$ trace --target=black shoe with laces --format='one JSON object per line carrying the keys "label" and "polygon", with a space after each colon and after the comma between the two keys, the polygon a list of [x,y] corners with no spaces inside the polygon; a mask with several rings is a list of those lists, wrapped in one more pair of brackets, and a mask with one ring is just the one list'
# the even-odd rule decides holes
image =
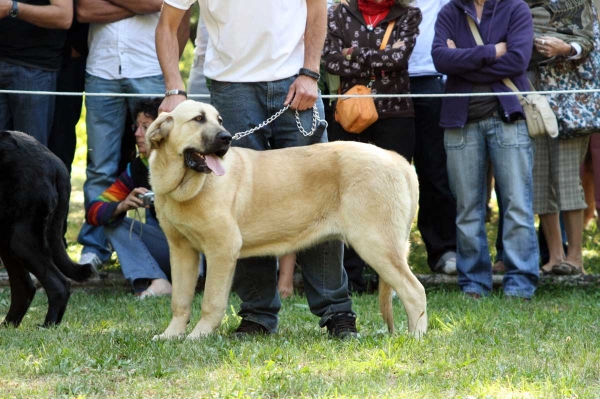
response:
{"label": "black shoe with laces", "polygon": [[266,327],[258,323],[244,319],[243,318],[238,328],[232,333],[236,337],[241,337],[253,335],[266,335],[270,334]]}
{"label": "black shoe with laces", "polygon": [[328,332],[331,336],[336,338],[345,339],[358,338],[359,336],[356,326],[356,316],[351,313],[337,313],[328,320],[325,325],[327,328]]}

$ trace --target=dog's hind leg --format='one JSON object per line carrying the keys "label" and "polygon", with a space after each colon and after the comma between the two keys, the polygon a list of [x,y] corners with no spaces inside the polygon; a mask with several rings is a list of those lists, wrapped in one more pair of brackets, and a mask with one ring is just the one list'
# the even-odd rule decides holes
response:
{"label": "dog's hind leg", "polygon": [[35,229],[34,223],[26,223],[19,225],[15,230],[11,242],[11,247],[14,252],[19,258],[24,268],[36,277],[46,292],[48,299],[48,309],[43,326],[50,326],[60,323],[65,312],[70,295],[70,283],[62,274],[53,262],[47,242],[42,235],[43,233]]}
{"label": "dog's hind leg", "polygon": [[184,335],[191,316],[191,308],[195,292],[195,288],[198,280],[198,272],[200,256],[198,251],[193,248],[185,238],[178,237],[178,241],[174,241],[167,235],[170,251],[171,274],[172,280],[172,298],[171,303],[172,315],[172,319],[166,330],[161,334],[154,337],[153,340],[162,339],[168,339],[180,337]]}
{"label": "dog's hind leg", "polygon": [[[382,245],[385,241],[390,242],[389,236],[387,240],[378,238],[375,233],[364,236],[354,244],[350,242],[356,251],[379,275],[384,282],[395,290],[404,306],[408,319],[408,332],[417,337],[423,336],[427,329],[426,296],[424,287],[410,270],[407,259],[409,245],[407,241],[395,247],[388,245]],[[391,291],[383,283],[380,294],[380,309],[389,329],[393,331],[393,320],[391,320]],[[366,241],[365,236],[369,237]]]}
{"label": "dog's hind leg", "polygon": [[48,298],[48,309],[43,326],[47,327],[60,324],[67,307],[70,296],[70,283],[59,271],[53,263],[52,266],[44,272],[40,274],[33,273],[38,279],[45,290]]}
{"label": "dog's hind leg", "polygon": [[36,289],[26,269],[21,265],[19,260],[8,250],[8,245],[2,245],[0,255],[8,273],[11,292],[11,299],[9,311],[1,325],[11,325],[15,327],[19,326],[29,307],[36,293]]}

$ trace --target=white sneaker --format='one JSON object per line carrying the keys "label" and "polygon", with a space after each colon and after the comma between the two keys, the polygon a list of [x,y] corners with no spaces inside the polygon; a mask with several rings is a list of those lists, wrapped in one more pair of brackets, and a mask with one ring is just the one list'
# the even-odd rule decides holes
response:
{"label": "white sneaker", "polygon": [[443,269],[442,267],[442,271],[444,274],[451,275],[456,275],[457,273],[456,262],[456,258],[453,257],[446,260]]}
{"label": "white sneaker", "polygon": [[80,258],[78,263],[81,264],[91,264],[94,268],[98,269],[102,264],[103,263],[99,257],[94,253],[90,252],[86,253],[83,253]]}

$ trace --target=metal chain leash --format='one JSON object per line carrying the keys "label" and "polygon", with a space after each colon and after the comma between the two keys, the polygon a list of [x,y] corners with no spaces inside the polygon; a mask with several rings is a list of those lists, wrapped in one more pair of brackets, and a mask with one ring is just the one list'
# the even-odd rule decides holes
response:
{"label": "metal chain leash", "polygon": [[[290,104],[289,104],[283,108],[263,122],[257,126],[253,128],[243,132],[238,132],[233,135],[232,140],[238,140],[248,135],[253,133],[258,130],[271,123],[284,113],[284,112],[290,108]],[[313,135],[316,129],[319,119],[319,115],[316,103],[314,104],[313,109],[312,125],[311,130],[307,132],[303,127],[301,123],[298,110],[295,110],[296,123],[299,130],[305,137]]]}

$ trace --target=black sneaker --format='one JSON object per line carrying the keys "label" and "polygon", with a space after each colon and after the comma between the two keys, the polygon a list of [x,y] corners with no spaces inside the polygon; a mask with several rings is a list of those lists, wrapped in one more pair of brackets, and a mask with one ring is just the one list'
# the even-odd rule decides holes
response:
{"label": "black sneaker", "polygon": [[236,337],[243,337],[253,335],[266,335],[270,334],[267,328],[260,324],[255,322],[243,319],[238,327],[232,334]]}
{"label": "black sneaker", "polygon": [[329,334],[333,337],[343,339],[359,338],[356,326],[356,315],[349,313],[337,313],[330,318],[325,324],[327,328]]}

